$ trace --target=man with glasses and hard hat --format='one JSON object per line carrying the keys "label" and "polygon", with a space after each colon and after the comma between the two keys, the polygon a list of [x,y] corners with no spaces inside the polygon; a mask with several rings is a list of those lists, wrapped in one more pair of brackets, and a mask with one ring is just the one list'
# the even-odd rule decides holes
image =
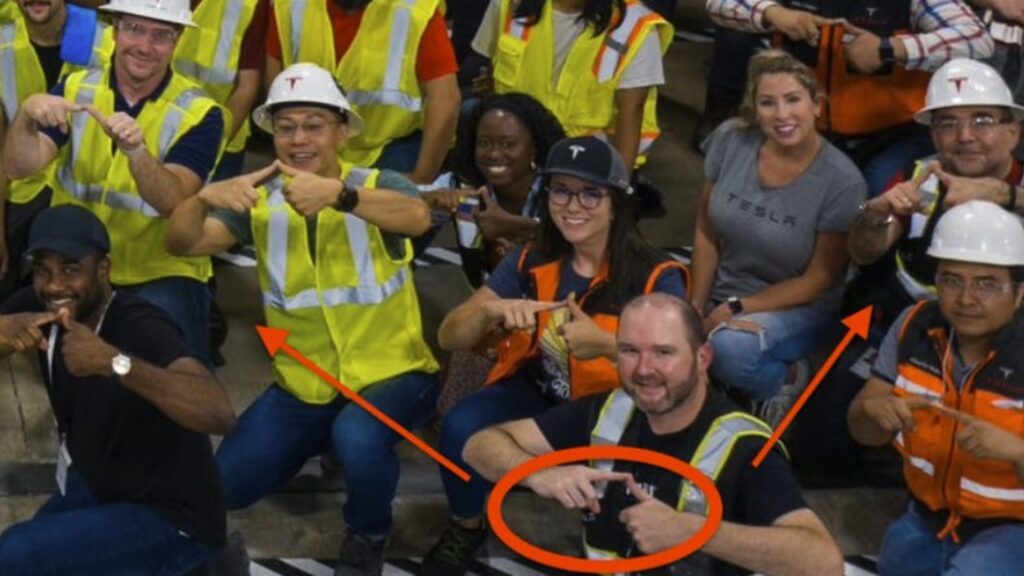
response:
{"label": "man with glasses and hard hat", "polygon": [[1024,563],[1024,411],[1024,321],[1021,310],[1024,299],[1024,226],[1019,218],[998,205],[983,201],[970,201],[949,209],[936,223],[927,255],[937,259],[937,301],[925,300],[903,312],[884,340],[871,378],[849,407],[848,424],[856,441],[873,447],[892,442],[903,458],[903,473],[912,496],[908,512],[888,528],[878,560],[880,575],[1018,575]]}
{"label": "man with glasses and hard hat", "polygon": [[935,262],[926,255],[938,218],[949,208],[971,200],[987,200],[1018,214],[1024,214],[1024,171],[1012,154],[1020,139],[1024,107],[1017,105],[1000,75],[983,63],[957,58],[940,68],[930,81],[925,107],[914,116],[917,122],[928,126],[938,155],[918,161],[906,171],[902,181],[863,205],[850,231],[848,242],[852,261],[861,266],[877,265],[854,286],[886,287],[882,302],[874,301],[882,316],[881,326],[888,327],[894,317],[906,306],[922,298],[934,298]]}
{"label": "man with glasses and hard hat", "polygon": [[179,203],[196,193],[211,173],[224,146],[224,116],[221,107],[192,81],[171,71],[172,56],[183,27],[194,27],[188,0],[116,0],[99,8],[117,16],[113,62],[103,68],[76,72],[57,84],[50,93],[26,98],[7,135],[5,165],[9,177],[22,178],[44,169],[56,157],[53,204],[74,203],[87,207],[104,222],[111,236],[112,281],[120,290],[133,292],[165,310],[179,323],[196,357],[209,366],[209,316],[210,294],[206,284],[212,272],[209,258],[175,258],[162,248],[168,217]]}
{"label": "man with glasses and hard hat", "polygon": [[[168,249],[175,254],[197,256],[216,253],[238,242],[254,245],[267,325],[289,331],[288,343],[407,429],[425,426],[434,414],[438,390],[438,366],[422,336],[420,311],[410,268],[412,249],[408,238],[422,234],[430,225],[430,210],[413,185],[397,173],[358,167],[339,161],[337,154],[364,126],[328,71],[304,62],[287,68],[273,80],[266,103],[255,110],[254,123],[273,134],[277,162],[253,173],[209,185],[175,209],[166,241]],[[249,507],[296,474],[308,458],[332,449],[341,462],[348,491],[343,516],[348,529],[336,575],[381,574],[385,544],[392,525],[391,506],[398,480],[399,460],[393,449],[400,436],[286,354],[274,356],[275,382],[241,416],[237,429],[223,440],[217,455],[228,509]]]}

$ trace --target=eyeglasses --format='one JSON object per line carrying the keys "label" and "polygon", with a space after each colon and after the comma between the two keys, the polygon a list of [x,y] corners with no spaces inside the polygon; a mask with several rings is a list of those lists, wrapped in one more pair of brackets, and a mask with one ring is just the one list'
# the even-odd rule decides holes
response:
{"label": "eyeglasses", "polygon": [[335,125],[339,123],[338,121],[329,122],[323,121],[312,121],[299,124],[288,122],[277,122],[273,124],[274,137],[281,137],[287,139],[291,139],[295,137],[300,129],[303,133],[312,138],[317,138],[323,136],[326,132],[328,126]]}
{"label": "eyeglasses", "polygon": [[986,134],[990,132],[998,126],[1014,122],[1012,118],[998,118],[987,115],[979,115],[971,118],[965,121],[958,118],[949,117],[941,118],[932,123],[932,129],[944,135],[954,134],[958,134],[965,125],[971,133],[978,134]]}
{"label": "eyeglasses", "polygon": [[1012,283],[999,281],[992,278],[988,278],[972,279],[969,284],[965,283],[964,279],[958,276],[948,275],[939,275],[936,279],[937,286],[958,296],[964,292],[964,290],[969,288],[970,293],[982,299],[990,299],[1010,292],[1012,288]]}
{"label": "eyeglasses", "polygon": [[141,40],[149,37],[154,44],[161,45],[166,45],[174,43],[178,36],[178,31],[174,30],[160,28],[154,29],[149,29],[135,22],[127,22],[121,21],[118,25],[118,30],[124,33],[134,40]]}
{"label": "eyeglasses", "polygon": [[560,206],[568,206],[573,198],[576,198],[579,205],[585,209],[595,209],[600,205],[603,199],[607,196],[607,192],[601,190],[596,188],[585,188],[579,191],[575,191],[563,186],[557,186],[548,188],[550,202],[555,205]]}

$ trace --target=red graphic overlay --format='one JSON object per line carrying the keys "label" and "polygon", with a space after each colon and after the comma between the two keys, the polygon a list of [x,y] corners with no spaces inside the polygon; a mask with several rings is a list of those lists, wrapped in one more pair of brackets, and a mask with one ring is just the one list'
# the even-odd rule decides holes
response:
{"label": "red graphic overlay", "polygon": [[[487,514],[492,530],[501,541],[518,554],[544,565],[563,570],[595,574],[640,572],[673,563],[697,551],[710,540],[721,524],[723,511],[721,497],[713,482],[697,469],[682,461],[663,454],[644,449],[618,446],[591,446],[557,451],[534,458],[518,466],[501,478],[492,491],[488,501]],[[671,548],[649,555],[625,559],[603,560],[591,560],[558,554],[533,545],[520,538],[507,526],[502,515],[502,503],[510,490],[519,482],[531,474],[556,465],[585,460],[609,460],[629,461],[650,464],[673,472],[692,482],[705,496],[707,503],[707,519],[700,530],[691,538]]]}
{"label": "red graphic overlay", "polygon": [[822,380],[851,342],[854,336],[858,336],[863,339],[867,339],[872,314],[873,306],[868,306],[843,319],[842,323],[850,329],[840,343],[833,351],[779,425],[768,442],[764,445],[752,462],[753,467],[758,467],[807,401],[819,385]]}

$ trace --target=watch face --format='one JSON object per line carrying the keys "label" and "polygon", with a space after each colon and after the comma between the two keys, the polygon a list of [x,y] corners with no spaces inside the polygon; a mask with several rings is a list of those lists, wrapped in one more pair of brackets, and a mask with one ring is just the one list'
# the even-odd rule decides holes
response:
{"label": "watch face", "polygon": [[112,370],[116,375],[121,376],[127,375],[131,368],[131,361],[129,357],[123,354],[119,354],[112,359]]}

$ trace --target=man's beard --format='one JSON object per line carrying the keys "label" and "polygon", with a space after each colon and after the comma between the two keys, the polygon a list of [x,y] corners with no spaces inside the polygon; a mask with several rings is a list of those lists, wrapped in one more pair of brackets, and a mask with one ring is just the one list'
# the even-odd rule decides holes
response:
{"label": "man's beard", "polygon": [[[636,395],[632,394],[634,401],[643,412],[650,416],[659,416],[670,412],[682,405],[693,395],[698,383],[698,375],[696,363],[694,363],[686,379],[676,386],[672,386],[666,383],[663,386],[666,392],[664,397],[656,402],[658,403],[653,406],[645,406],[643,401],[637,400]],[[634,384],[633,386],[634,390],[638,386]]]}

